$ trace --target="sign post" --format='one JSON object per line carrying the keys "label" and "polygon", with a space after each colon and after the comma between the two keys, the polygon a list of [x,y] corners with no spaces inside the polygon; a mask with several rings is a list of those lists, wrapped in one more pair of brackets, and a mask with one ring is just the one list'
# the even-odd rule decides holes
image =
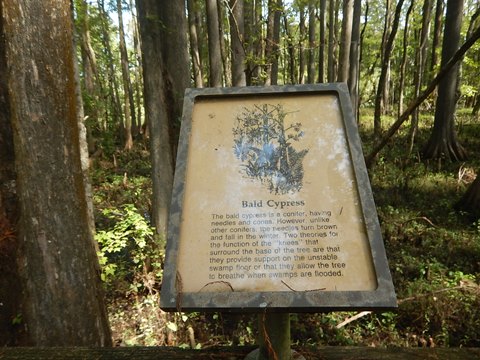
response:
{"label": "sign post", "polygon": [[351,107],[347,88],[342,84],[299,85],[301,86],[190,89],[186,92],[169,226],[161,305],[166,310],[181,310],[272,312],[322,312],[336,310],[371,309],[387,309],[396,307],[396,300],[358,134]]}

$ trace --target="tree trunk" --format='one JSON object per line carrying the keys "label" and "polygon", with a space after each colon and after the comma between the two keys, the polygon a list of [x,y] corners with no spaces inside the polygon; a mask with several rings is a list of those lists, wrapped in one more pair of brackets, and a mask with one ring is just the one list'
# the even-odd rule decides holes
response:
{"label": "tree trunk", "polygon": [[212,87],[222,87],[222,60],[219,33],[219,22],[217,6],[217,0],[206,0],[208,37],[209,59],[209,85]]}
{"label": "tree trunk", "polygon": [[[288,60],[288,76],[289,77],[285,76],[285,80],[291,84],[295,84],[297,78],[296,74],[295,55],[295,48],[293,40],[293,35],[291,34],[289,21],[287,16],[285,14],[283,17],[284,21],[285,35],[287,44]],[[287,63],[287,60],[284,62]]]}
{"label": "tree trunk", "polygon": [[358,122],[359,104],[358,98],[359,96],[358,84],[360,75],[360,56],[359,52],[360,44],[360,30],[361,8],[361,0],[354,0],[354,6],[352,28],[351,46],[350,53],[350,63],[348,80],[348,84],[352,106],[355,116]]}
{"label": "tree trunk", "polygon": [[245,0],[245,40],[248,52],[247,61],[246,82],[248,86],[253,85],[257,85],[261,83],[260,78],[261,69],[260,68],[260,63],[262,56],[263,49],[262,44],[263,39],[262,37],[261,20],[262,14],[261,1],[255,0]]}
{"label": "tree trunk", "polygon": [[316,68],[317,65],[315,61],[316,36],[316,13],[315,15],[316,10],[315,5],[313,0],[310,0],[308,4],[309,22],[308,21],[309,26],[308,37],[309,41],[308,62],[308,70],[307,83],[315,83],[315,78],[317,73]]}
{"label": "tree trunk", "polygon": [[336,47],[337,29],[337,22],[338,16],[336,16],[338,13],[339,0],[329,0],[329,35],[328,40],[329,44],[328,55],[328,65],[327,63],[328,71],[328,82],[334,82],[337,77],[336,76],[337,71],[336,64],[336,53],[337,45]]}
{"label": "tree trunk", "polygon": [[231,86],[231,70],[230,51],[229,53],[230,46],[227,42],[226,35],[227,31],[225,29],[225,20],[227,19],[227,15],[225,10],[225,6],[222,0],[217,0],[217,7],[219,23],[219,36],[221,55],[222,60],[223,78],[223,86]]}
{"label": "tree trunk", "polygon": [[377,88],[375,100],[374,123],[374,133],[378,136],[381,132],[382,99],[384,99],[383,95],[388,84],[387,83],[390,57],[393,47],[394,40],[396,35],[401,14],[401,10],[404,0],[399,0],[396,6],[395,14],[391,30],[387,40],[385,44],[384,55],[382,61],[382,66]]}
{"label": "tree trunk", "polygon": [[319,11],[320,23],[319,45],[318,78],[318,83],[323,83],[325,80],[325,60],[326,38],[326,0],[320,0],[320,7]]}
{"label": "tree trunk", "polygon": [[121,58],[121,67],[124,95],[124,120],[125,118],[124,127],[124,146],[125,150],[131,150],[133,146],[132,127],[134,121],[135,111],[131,108],[134,106],[131,86],[128,56],[126,46],[123,22],[122,5],[122,0],[117,0],[117,11],[119,26],[119,46]]}
{"label": "tree trunk", "polygon": [[304,7],[300,7],[299,22],[299,71],[298,84],[305,84],[305,70],[306,66],[305,55],[305,45],[306,35],[305,16],[305,12]]}
{"label": "tree trunk", "polygon": [[177,136],[173,124],[180,121],[184,90],[188,85],[190,71],[186,62],[188,57],[185,34],[186,28],[185,10],[182,2],[173,3],[166,0],[163,4],[157,0],[137,0],[142,50],[142,60],[144,76],[144,95],[145,111],[150,133],[150,150],[152,165],[153,194],[152,199],[152,218],[158,235],[165,240],[173,181],[174,162]]}
{"label": "tree trunk", "polygon": [[278,66],[279,50],[280,28],[280,18],[282,10],[282,0],[268,0],[267,35],[265,49],[265,58],[269,67],[266,72],[265,85],[277,85],[278,79]]}
{"label": "tree trunk", "polygon": [[194,0],[187,0],[188,12],[188,21],[190,40],[190,54],[192,61],[192,68],[194,81],[197,88],[203,88],[203,83],[202,66],[198,38],[196,23],[195,18],[196,14],[195,9],[196,4],[195,4]]}
{"label": "tree trunk", "polygon": [[79,106],[76,93],[71,10],[69,2],[58,0],[46,0],[41,2],[3,0],[3,10],[11,117],[14,136],[17,187],[20,215],[18,226],[18,237],[20,253],[19,263],[24,287],[23,319],[27,333],[29,346],[100,346],[111,345],[111,341],[92,234],[88,225],[87,203],[81,165],[77,116]]}
{"label": "tree trunk", "polygon": [[[420,37],[420,43],[416,51],[415,63],[416,63],[414,75],[414,96],[418,98],[425,77],[424,75],[426,62],[427,48],[427,44],[430,26],[432,4],[431,0],[424,0],[422,11],[422,25]],[[412,151],[416,134],[418,130],[419,112],[418,108],[413,112],[409,138],[409,154]]]}
{"label": "tree trunk", "polygon": [[436,6],[434,22],[434,27],[432,41],[432,50],[430,68],[430,74],[434,73],[435,69],[438,65],[438,55],[437,50],[440,46],[439,47],[441,37],[442,29],[442,22],[444,10],[444,0],[436,0]]}
{"label": "tree trunk", "polygon": [[232,86],[246,86],[245,58],[244,39],[245,28],[244,19],[244,0],[230,0],[230,30],[231,38],[232,60]]}
{"label": "tree trunk", "polygon": [[[456,64],[439,84],[438,89],[434,124],[430,138],[424,149],[424,158],[443,158],[460,161],[466,158],[465,151],[458,141],[455,129],[455,112],[457,97],[457,82],[458,78],[459,64]],[[463,0],[448,0],[447,5],[443,43],[442,48],[442,67],[451,59],[458,49],[460,42],[463,13]]]}
{"label": "tree trunk", "polygon": [[343,0],[343,12],[342,27],[339,60],[339,70],[337,78],[337,81],[342,82],[347,82],[348,80],[349,69],[350,55],[352,32],[353,8],[353,0]]}
{"label": "tree trunk", "polygon": [[[123,115],[121,107],[121,103],[119,93],[119,87],[114,66],[113,61],[108,61],[107,68],[107,73],[111,96],[111,102],[113,105],[113,123],[116,124],[119,128],[123,128]],[[109,59],[113,59],[113,55],[109,38],[109,31],[107,19],[108,17],[105,8],[104,0],[98,0],[98,6],[101,17],[102,44]],[[104,121],[102,124],[103,129],[107,130],[107,117],[106,115]]]}
{"label": "tree trunk", "polygon": [[409,22],[410,16],[414,6],[414,0],[412,0],[405,16],[405,22],[403,35],[402,52],[402,58],[400,64],[399,87],[398,91],[399,95],[398,104],[398,117],[403,111],[404,98],[405,76],[405,70],[407,59],[408,42],[409,28]]}

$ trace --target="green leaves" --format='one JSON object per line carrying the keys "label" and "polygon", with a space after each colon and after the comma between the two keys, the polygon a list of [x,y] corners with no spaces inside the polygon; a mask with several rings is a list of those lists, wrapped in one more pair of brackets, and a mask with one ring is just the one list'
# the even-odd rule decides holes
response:
{"label": "green leaves", "polygon": [[[117,208],[108,208],[103,210],[102,214],[113,223],[112,227],[106,230],[98,231],[95,237],[99,245],[99,261],[102,268],[101,276],[103,281],[109,283],[122,278],[144,278],[146,274],[144,273],[147,262],[156,266],[160,267],[160,262],[151,260],[162,256],[155,251],[156,247],[154,243],[154,231],[147,221],[138,211],[133,204],[127,204]],[[131,288],[136,292],[142,287],[142,281],[131,284]]]}

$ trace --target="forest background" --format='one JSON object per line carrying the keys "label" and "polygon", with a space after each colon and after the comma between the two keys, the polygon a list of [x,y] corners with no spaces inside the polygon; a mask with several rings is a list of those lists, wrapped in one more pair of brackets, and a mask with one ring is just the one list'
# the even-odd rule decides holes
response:
{"label": "forest background", "polygon": [[[480,137],[479,22],[480,4],[473,0],[386,0],[382,1],[338,0],[274,0],[138,1],[75,0],[70,8],[56,0],[43,1],[41,9],[25,1],[3,0],[0,44],[1,94],[0,150],[2,175],[0,224],[1,270],[7,275],[0,284],[2,345],[28,344],[41,345],[170,345],[196,348],[222,344],[253,344],[257,332],[255,319],[241,314],[163,313],[159,307],[166,228],[184,90],[188,87],[217,87],[338,82],[348,83],[364,149],[399,305],[398,311],[381,313],[291,314],[293,343],[304,345],[439,346],[478,346],[480,337],[480,180],[475,180],[480,167]],[[59,152],[78,159],[78,169],[61,159]],[[92,249],[87,255],[77,252],[81,247]],[[33,82],[21,83],[27,72]],[[96,283],[96,271],[100,271],[102,283]],[[60,182],[63,173],[71,182]],[[57,181],[45,180],[48,173]],[[75,201],[67,196],[74,191]]]}

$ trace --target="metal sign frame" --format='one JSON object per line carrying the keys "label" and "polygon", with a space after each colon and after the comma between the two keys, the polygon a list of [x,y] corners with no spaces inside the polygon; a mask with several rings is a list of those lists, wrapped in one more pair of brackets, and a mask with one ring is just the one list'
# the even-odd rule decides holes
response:
{"label": "metal sign frame", "polygon": [[[256,312],[269,310],[284,312],[323,312],[335,310],[360,310],[391,309],[397,306],[395,293],[387,261],[376,210],[362,151],[360,139],[351,106],[348,90],[344,83],[259,87],[187,89],[185,94],[182,123],[170,213],[165,265],[161,293],[161,308],[167,311],[198,311],[239,311]],[[193,110],[197,102],[207,99],[228,99],[273,97],[304,96],[317,95],[322,98],[325,94],[337,96],[347,144],[357,188],[362,216],[366,231],[376,280],[376,289],[364,291],[327,291],[321,290],[297,291],[292,288],[287,288],[283,291],[224,291],[217,292],[203,291],[185,292],[182,286],[182,279],[178,269],[181,223],[190,220],[184,217],[185,193],[188,160],[191,135]],[[191,271],[195,272],[198,265],[191,262]]]}

